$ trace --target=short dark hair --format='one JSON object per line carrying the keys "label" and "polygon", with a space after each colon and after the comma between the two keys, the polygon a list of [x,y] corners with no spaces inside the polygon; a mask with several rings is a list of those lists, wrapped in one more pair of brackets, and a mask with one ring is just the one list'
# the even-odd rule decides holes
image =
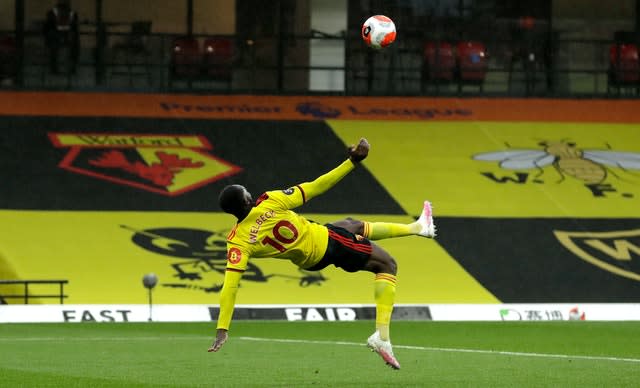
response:
{"label": "short dark hair", "polygon": [[228,185],[220,192],[218,200],[219,201],[219,205],[223,211],[227,213],[234,214],[238,213],[240,209],[244,206],[244,192],[245,188],[240,185],[235,184],[233,185]]}

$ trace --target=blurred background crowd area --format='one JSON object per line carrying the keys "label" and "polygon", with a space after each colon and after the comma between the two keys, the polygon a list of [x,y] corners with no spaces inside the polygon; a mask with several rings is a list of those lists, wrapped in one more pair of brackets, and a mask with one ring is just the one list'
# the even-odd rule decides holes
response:
{"label": "blurred background crowd area", "polygon": [[[371,95],[608,97],[637,96],[640,83],[639,40],[640,0],[618,0],[610,2],[595,0],[301,0],[190,0],[170,1],[148,0],[0,0],[0,89],[19,90],[126,91],[155,92]],[[360,37],[361,24],[373,14],[384,14],[394,19],[398,35],[394,45],[378,52],[365,46]]]}

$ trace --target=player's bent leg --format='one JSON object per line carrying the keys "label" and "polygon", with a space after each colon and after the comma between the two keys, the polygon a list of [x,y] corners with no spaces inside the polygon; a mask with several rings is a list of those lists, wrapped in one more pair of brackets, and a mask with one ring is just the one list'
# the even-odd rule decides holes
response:
{"label": "player's bent leg", "polygon": [[397,263],[393,257],[387,252],[375,243],[371,242],[371,246],[372,250],[368,261],[365,265],[363,269],[376,274],[381,273],[388,273],[394,275],[397,273]]}
{"label": "player's bent leg", "polygon": [[364,235],[364,225],[363,221],[361,221],[348,217],[348,218],[334,222],[331,222],[332,225],[342,228],[354,234],[362,236]]}
{"label": "player's bent leg", "polygon": [[326,252],[334,259],[334,265],[348,272],[365,270],[376,274],[374,282],[374,293],[376,304],[376,331],[367,341],[368,346],[382,357],[384,362],[399,370],[399,364],[393,354],[389,337],[389,328],[395,297],[395,287],[397,268],[397,264],[391,255],[368,239],[364,239],[359,232],[362,222],[352,219],[346,219],[327,225],[329,232],[329,245]]}
{"label": "player's bent leg", "polygon": [[381,356],[386,363],[396,369],[400,369],[400,365],[393,354],[389,333],[389,327],[394,304],[396,289],[396,283],[397,263],[390,254],[375,244],[371,243],[372,250],[370,258],[365,267],[365,269],[376,274],[374,282],[374,294],[376,305],[376,332],[368,339],[367,343],[370,348]]}
{"label": "player's bent leg", "polygon": [[374,296],[376,304],[376,328],[379,333],[382,340],[389,340],[389,327],[394,305],[396,289],[396,281],[397,265],[395,260],[383,249],[372,243],[372,251],[370,259],[366,266],[375,273],[374,286]]}

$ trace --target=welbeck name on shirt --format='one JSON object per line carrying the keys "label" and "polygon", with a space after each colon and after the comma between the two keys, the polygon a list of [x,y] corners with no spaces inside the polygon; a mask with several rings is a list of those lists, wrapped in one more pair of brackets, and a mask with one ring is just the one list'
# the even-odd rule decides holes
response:
{"label": "welbeck name on shirt", "polygon": [[250,227],[250,232],[249,239],[250,243],[255,243],[257,240],[257,235],[261,226],[267,219],[272,218],[275,214],[275,212],[271,210],[268,211],[262,214],[256,219],[255,224]]}

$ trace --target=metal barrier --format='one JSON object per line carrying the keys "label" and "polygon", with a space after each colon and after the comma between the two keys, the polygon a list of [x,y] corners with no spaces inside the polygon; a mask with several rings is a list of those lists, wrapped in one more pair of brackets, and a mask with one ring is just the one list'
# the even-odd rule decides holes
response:
{"label": "metal barrier", "polygon": [[[68,284],[68,280],[0,280],[0,296],[0,300],[15,299],[23,299],[24,304],[29,304],[29,299],[40,298],[55,298],[59,299],[60,304],[64,304],[64,299],[68,297],[68,295],[64,294],[64,285]],[[45,284],[58,285],[58,294],[29,294],[29,284]],[[23,285],[24,289],[23,294],[11,294],[7,295],[2,292],[1,287],[4,285]]]}
{"label": "metal barrier", "polygon": [[[151,33],[145,36],[144,45],[132,51],[125,48],[131,34],[114,30],[116,23],[98,34],[89,29],[81,31],[81,46],[77,70],[51,74],[48,68],[46,51],[39,31],[25,31],[19,69],[13,82],[7,81],[0,88],[23,90],[121,91],[249,94],[302,94],[436,96],[480,95],[485,96],[618,97],[621,93],[638,98],[637,88],[610,84],[608,53],[613,40],[556,39],[546,55],[536,52],[524,57],[517,52],[517,41],[497,38],[483,42],[486,49],[482,81],[468,84],[455,77],[446,82],[430,79],[425,71],[425,48],[428,43],[421,36],[406,36],[387,50],[375,52],[363,46],[359,37],[352,34],[341,36],[298,35],[287,37],[286,45],[276,38],[246,39],[231,35],[191,35],[197,44],[190,55],[178,57],[184,62],[176,64],[176,52],[185,52],[176,44],[177,34]],[[320,64],[305,57],[315,43],[323,49],[329,46],[344,53],[339,65]],[[206,56],[221,49],[207,44],[215,40],[231,42],[232,46],[227,63]],[[455,45],[455,39],[445,42]],[[61,54],[64,69],[65,55]],[[0,31],[0,35],[11,33]],[[330,88],[335,82],[338,86]]]}

